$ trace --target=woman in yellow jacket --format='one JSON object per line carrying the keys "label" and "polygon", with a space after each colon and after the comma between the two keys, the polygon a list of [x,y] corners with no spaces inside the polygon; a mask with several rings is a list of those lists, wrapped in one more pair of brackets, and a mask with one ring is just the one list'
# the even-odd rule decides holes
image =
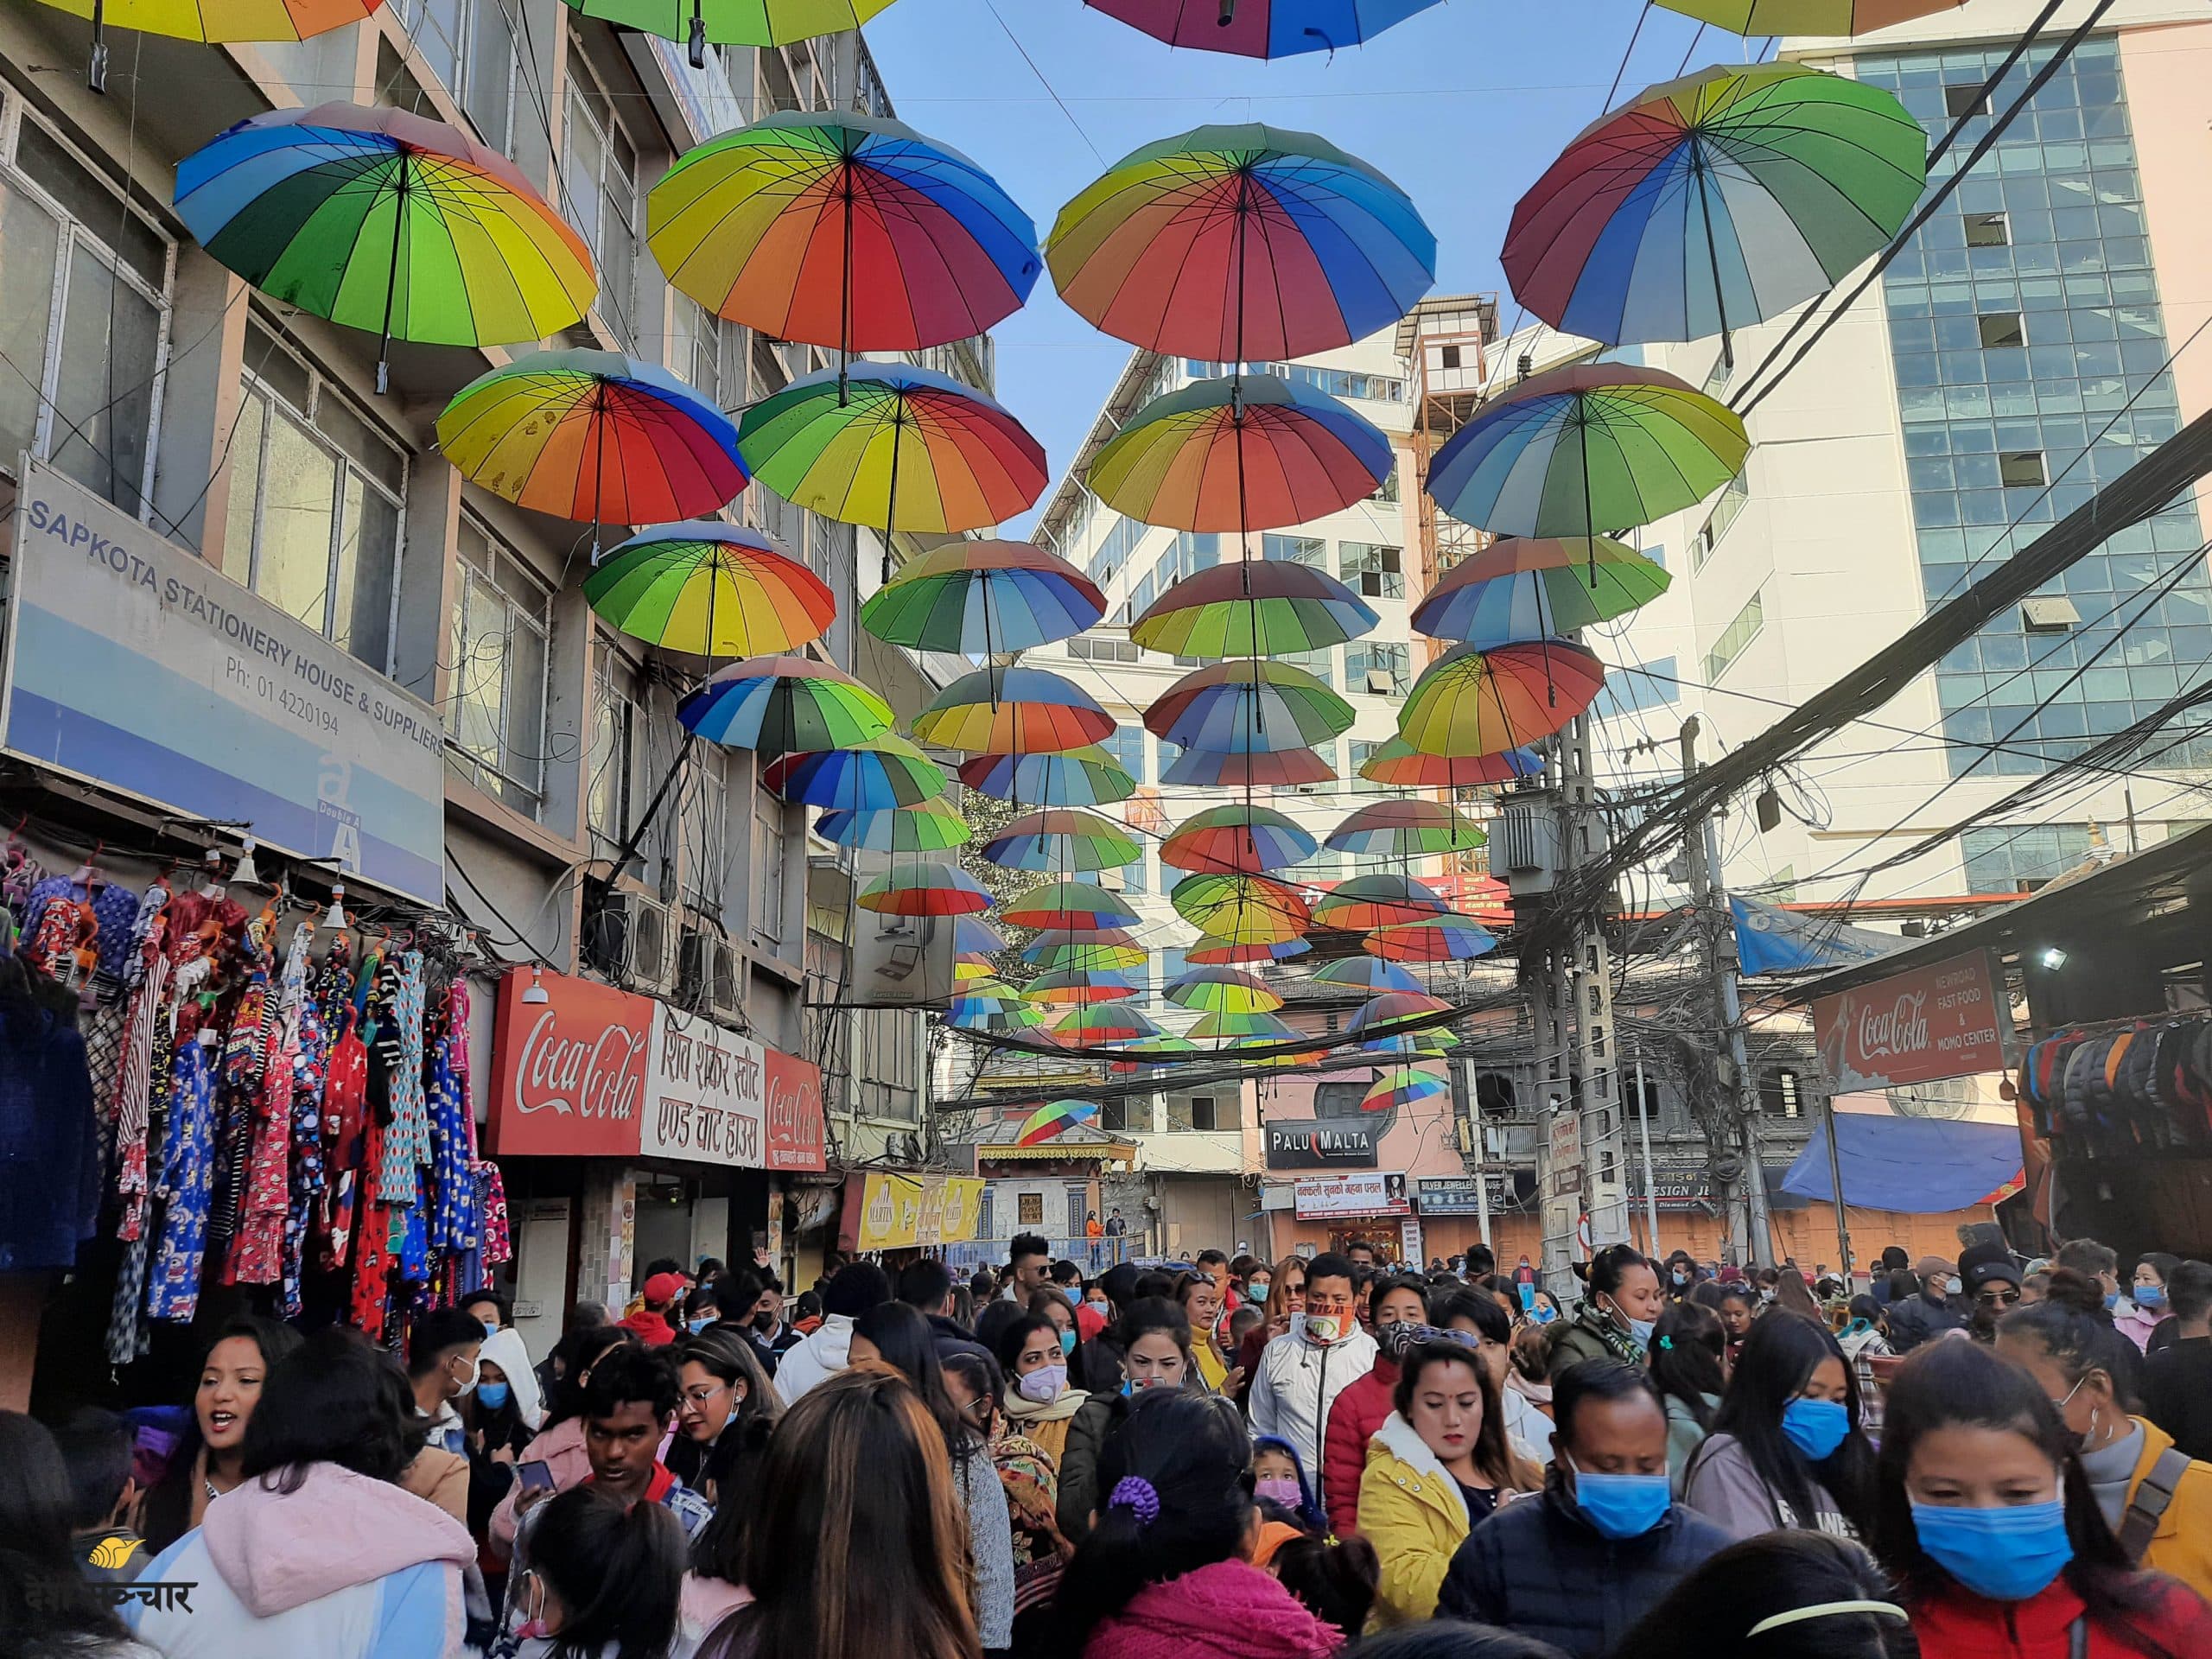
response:
{"label": "woman in yellow jacket", "polygon": [[1393,1402],[1394,1411],[1370,1440],[1359,1492],[1359,1529],[1376,1550],[1381,1571],[1370,1629],[1433,1618],[1441,1585],[1452,1558],[1471,1529],[1511,1497],[1541,1489],[1541,1471],[1510,1451],[1496,1383],[1473,1349],[1441,1333],[1406,1349]]}

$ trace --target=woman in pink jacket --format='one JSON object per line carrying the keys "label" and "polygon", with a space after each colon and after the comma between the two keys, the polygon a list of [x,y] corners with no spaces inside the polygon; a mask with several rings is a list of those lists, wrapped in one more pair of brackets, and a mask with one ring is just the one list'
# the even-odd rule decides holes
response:
{"label": "woman in pink jacket", "polygon": [[1401,1326],[1420,1327],[1428,1323],[1429,1309],[1425,1282],[1411,1274],[1382,1280],[1376,1287],[1371,1307],[1378,1351],[1372,1370],[1344,1389],[1331,1404],[1323,1440],[1323,1487],[1330,1523],[1336,1533],[1346,1535],[1356,1529],[1359,1488],[1366,1465],[1369,1441],[1391,1414],[1399,1369],[1392,1332]]}
{"label": "woman in pink jacket", "polygon": [[[571,1332],[559,1339],[550,1357],[559,1363],[559,1376],[548,1390],[543,1427],[522,1452],[517,1464],[518,1470],[542,1462],[551,1478],[550,1492],[564,1491],[582,1484],[592,1471],[584,1445],[582,1411],[585,1386],[594,1366],[608,1353],[637,1338],[620,1327],[601,1326]],[[495,1507],[487,1524],[491,1553],[503,1560],[512,1556],[525,1488],[518,1478]]]}

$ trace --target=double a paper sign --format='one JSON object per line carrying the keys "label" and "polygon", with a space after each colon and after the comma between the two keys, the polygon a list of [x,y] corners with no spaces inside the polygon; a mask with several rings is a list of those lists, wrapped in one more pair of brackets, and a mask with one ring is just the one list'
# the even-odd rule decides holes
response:
{"label": "double a paper sign", "polygon": [[45,465],[28,464],[16,507],[3,745],[9,751],[200,818],[245,824],[267,847],[297,857],[334,861],[340,870],[435,906],[443,905],[443,728],[431,709],[321,635]]}

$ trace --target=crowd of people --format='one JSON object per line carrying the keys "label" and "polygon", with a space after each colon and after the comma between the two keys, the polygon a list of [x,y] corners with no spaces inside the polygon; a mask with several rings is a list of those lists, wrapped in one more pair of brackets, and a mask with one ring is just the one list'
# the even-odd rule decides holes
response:
{"label": "crowd of people", "polygon": [[582,1304],[550,1352],[535,1358],[495,1294],[417,1319],[399,1356],[341,1326],[309,1333],[251,1317],[213,1330],[190,1402],[172,1433],[86,1408],[52,1425],[0,1412],[0,1654],[13,1659],[431,1659],[465,1654],[598,1659],[2205,1659],[2212,1646],[2212,1265],[2150,1254],[2122,1281],[2114,1253],[2088,1239],[2025,1263],[1994,1240],[1948,1258],[1888,1253],[1864,1290],[1821,1268],[1744,1270],[1611,1246],[1575,1268],[1580,1292],[1561,1307],[1526,1259],[1388,1263],[1371,1249],[1083,1270],[1025,1235],[1001,1268],[959,1280],[938,1260],[842,1262],[798,1297],[760,1269],[653,1263],[627,1311]]}

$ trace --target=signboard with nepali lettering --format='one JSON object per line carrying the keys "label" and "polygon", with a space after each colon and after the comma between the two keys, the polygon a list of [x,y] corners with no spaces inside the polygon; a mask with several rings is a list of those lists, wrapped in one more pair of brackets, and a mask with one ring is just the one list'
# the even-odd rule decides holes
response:
{"label": "signboard with nepali lettering", "polygon": [[1999,1071],[2007,1064],[2006,1047],[2012,1027],[2000,975],[1993,974],[1987,952],[1977,950],[1872,981],[1816,1000],[1813,1007],[1816,1045],[1831,1093],[1883,1089]]}

